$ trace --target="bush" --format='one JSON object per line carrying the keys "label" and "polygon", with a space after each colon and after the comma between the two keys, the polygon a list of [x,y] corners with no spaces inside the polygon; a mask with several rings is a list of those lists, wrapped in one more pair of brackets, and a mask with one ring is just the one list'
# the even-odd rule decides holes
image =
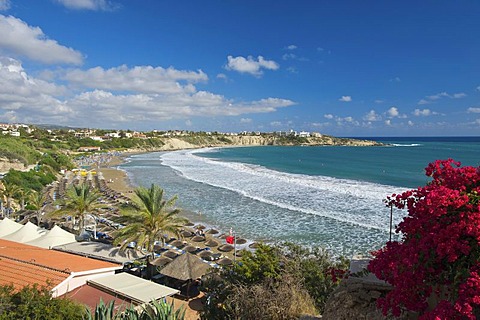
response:
{"label": "bush", "polygon": [[377,300],[385,315],[390,312],[397,316],[407,310],[415,311],[420,315],[420,319],[478,319],[480,306],[480,168],[470,167],[460,167],[460,163],[450,160],[438,160],[428,165],[426,175],[434,178],[429,184],[388,198],[389,204],[401,209],[407,208],[408,214],[399,225],[396,232],[404,234],[401,241],[388,242],[385,247],[374,253],[375,258],[371,261],[368,268],[379,278],[393,285],[394,289],[383,298]]}

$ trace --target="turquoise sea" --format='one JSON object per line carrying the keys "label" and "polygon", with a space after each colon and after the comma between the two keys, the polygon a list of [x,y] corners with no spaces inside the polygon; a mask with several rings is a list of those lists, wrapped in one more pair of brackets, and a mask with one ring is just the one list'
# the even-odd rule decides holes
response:
{"label": "turquoise sea", "polygon": [[[383,147],[285,147],[281,146],[226,148],[215,148],[135,155],[131,157],[120,168],[126,171],[134,185],[149,186],[152,182],[160,185],[168,196],[178,195],[178,206],[189,211],[190,219],[227,231],[231,228],[239,235],[251,240],[274,241],[291,241],[306,245],[325,247],[335,255],[343,255],[350,257],[355,254],[365,254],[382,246],[389,239],[389,224],[390,210],[382,201],[389,195],[424,185],[430,180],[424,174],[424,168],[433,160],[452,158],[465,165],[480,166],[480,137],[444,137],[439,138],[368,138],[390,144]],[[394,209],[394,224],[400,222],[405,212]]]}

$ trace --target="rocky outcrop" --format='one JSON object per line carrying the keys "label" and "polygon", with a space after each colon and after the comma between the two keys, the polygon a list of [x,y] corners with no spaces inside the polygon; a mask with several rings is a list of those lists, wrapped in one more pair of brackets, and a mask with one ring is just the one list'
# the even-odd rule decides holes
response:
{"label": "rocky outcrop", "polygon": [[5,173],[12,169],[20,171],[23,171],[28,169],[23,163],[16,161],[11,161],[7,159],[3,158],[0,158],[0,173]]}
{"label": "rocky outcrop", "polygon": [[325,310],[322,316],[322,320],[352,320],[350,319],[363,320],[410,319],[407,317],[396,318],[392,316],[383,316],[380,310],[376,306],[376,302],[379,297],[383,296],[392,289],[390,285],[378,282],[368,282],[357,278],[351,277],[342,281],[337,289],[332,294],[327,302]]}

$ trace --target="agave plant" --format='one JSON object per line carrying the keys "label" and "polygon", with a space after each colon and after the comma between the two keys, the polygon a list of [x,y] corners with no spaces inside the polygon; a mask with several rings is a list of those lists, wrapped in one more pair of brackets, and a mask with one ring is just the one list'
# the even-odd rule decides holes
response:
{"label": "agave plant", "polygon": [[185,311],[183,307],[175,310],[173,301],[171,304],[164,302],[153,301],[149,304],[143,306],[141,310],[138,310],[132,306],[116,314],[114,312],[114,301],[111,301],[109,304],[105,305],[101,299],[99,305],[97,305],[93,314],[87,308],[87,320],[184,320],[185,316]]}

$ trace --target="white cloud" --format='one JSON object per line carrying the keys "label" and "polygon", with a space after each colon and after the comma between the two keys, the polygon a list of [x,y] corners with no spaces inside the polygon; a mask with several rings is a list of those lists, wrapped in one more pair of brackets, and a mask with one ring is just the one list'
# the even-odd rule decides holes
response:
{"label": "white cloud", "polygon": [[10,2],[10,0],[0,0],[0,11],[5,11],[9,9],[11,5]]}
{"label": "white cloud", "polygon": [[377,104],[381,104],[385,102],[386,101],[381,99],[377,99],[373,101]]}
{"label": "white cloud", "polygon": [[165,69],[161,67],[143,66],[138,66],[131,68],[123,65],[118,67],[107,69],[101,67],[97,67],[86,70],[76,69],[68,71],[60,77],[70,82],[71,84],[85,88],[119,91],[131,91],[143,93],[189,93],[197,91],[192,83],[207,81],[208,77],[203,71],[189,71],[177,70],[171,67]]}
{"label": "white cloud", "polygon": [[277,127],[282,126],[282,122],[278,121],[272,121],[271,123],[270,121],[270,126],[275,127]]}
{"label": "white cloud", "polygon": [[335,117],[331,114],[326,114],[325,113],[324,118],[328,119],[332,119]]}
{"label": "white cloud", "polygon": [[223,74],[225,73],[220,73],[218,74],[217,74],[216,78],[219,79],[223,79],[224,81],[228,81],[228,79],[227,75]]}
{"label": "white cloud", "polygon": [[226,68],[227,70],[231,70],[236,71],[242,73],[247,73],[251,74],[255,76],[261,76],[264,72],[260,69],[274,70],[278,70],[279,66],[275,61],[271,60],[265,60],[262,56],[258,56],[256,60],[251,55],[246,58],[239,56],[238,57],[228,56],[228,62]]}
{"label": "white cloud", "polygon": [[409,120],[407,123],[409,126],[413,126],[415,124],[413,122]]}
{"label": "white cloud", "polygon": [[297,46],[292,44],[292,45],[287,46],[288,51],[289,50],[293,50],[297,49]]}
{"label": "white cloud", "polygon": [[480,113],[480,107],[471,107],[467,109],[467,112],[470,113]]}
{"label": "white cloud", "polygon": [[346,102],[351,102],[352,100],[351,96],[342,96],[339,100],[339,101]]}
{"label": "white cloud", "polygon": [[385,122],[385,125],[389,126],[393,125],[391,124],[391,120],[385,120],[384,124]]}
{"label": "white cloud", "polygon": [[282,57],[283,60],[295,59],[298,57],[295,54],[291,53],[285,53]]}
{"label": "white cloud", "polygon": [[425,109],[419,110],[421,109],[415,109],[412,113],[413,115],[418,116],[428,116],[435,115],[439,114],[437,112],[433,112],[429,109]]}
{"label": "white cloud", "polygon": [[389,80],[391,82],[401,82],[401,79],[398,77],[396,77]]}
{"label": "white cloud", "polygon": [[48,39],[41,29],[37,27],[28,26],[25,22],[12,16],[8,16],[0,15],[0,45],[0,52],[4,52],[23,56],[33,60],[48,64],[64,63],[77,65],[83,63],[83,58],[81,53],[71,48],[60,45],[56,41]]}
{"label": "white cloud", "polygon": [[[120,127],[133,124],[138,121],[156,123],[163,120],[174,119],[189,119],[197,117],[234,116],[249,114],[276,112],[279,108],[295,105],[294,101],[274,97],[252,101],[235,101],[220,95],[205,91],[199,91],[189,82],[202,81],[208,78],[200,71],[181,71],[170,68],[135,67],[129,68],[123,66],[106,70],[99,68],[90,69],[85,71],[74,70],[61,74],[64,85],[60,86],[52,82],[32,77],[25,71],[19,61],[11,58],[0,58],[0,111],[1,119],[16,119],[16,122],[39,123],[54,123],[66,125],[93,127]],[[140,82],[143,82],[145,87],[141,89]],[[122,80],[117,82],[116,77]]]}
{"label": "white cloud", "polygon": [[57,2],[61,4],[70,9],[77,10],[95,10],[93,11],[102,10],[112,10],[116,8],[118,6],[107,0],[54,0]]}
{"label": "white cloud", "polygon": [[240,121],[240,123],[244,124],[249,123],[253,122],[252,121],[252,119],[250,118],[241,118]]}
{"label": "white cloud", "polygon": [[423,105],[433,103],[433,102],[442,98],[446,98],[457,99],[463,98],[467,96],[466,94],[462,92],[460,93],[454,93],[453,95],[449,94],[446,92],[442,92],[434,95],[427,96],[423,99],[419,100],[417,104],[419,105]]}
{"label": "white cloud", "polygon": [[286,70],[291,73],[298,74],[298,70],[294,67],[288,67]]}
{"label": "white cloud", "polygon": [[391,108],[387,110],[387,115],[392,118],[397,117],[399,116],[399,112],[397,107],[391,107]]}
{"label": "white cloud", "polygon": [[381,116],[376,113],[375,110],[370,110],[363,118],[363,120],[368,121],[380,121],[382,119]]}
{"label": "white cloud", "polygon": [[479,91],[480,91],[480,86],[477,86],[476,90]]}

